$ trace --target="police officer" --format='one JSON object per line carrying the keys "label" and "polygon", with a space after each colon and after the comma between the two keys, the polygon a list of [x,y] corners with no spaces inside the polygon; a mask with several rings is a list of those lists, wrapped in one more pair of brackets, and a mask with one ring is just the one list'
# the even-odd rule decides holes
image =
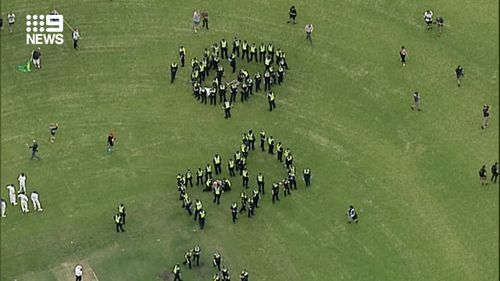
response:
{"label": "police officer", "polygon": [[347,213],[348,219],[348,223],[351,223],[353,221],[356,223],[358,223],[358,219],[356,211],[352,205],[348,207]]}
{"label": "police officer", "polygon": [[287,195],[291,195],[290,180],[289,182],[288,178],[285,178],[282,183],[283,184],[283,188],[284,196],[285,198]]}
{"label": "police officer", "polygon": [[196,187],[197,186],[201,183],[202,185],[203,183],[204,171],[199,167],[196,173],[197,177]]}
{"label": "police officer", "polygon": [[236,102],[237,89],[237,84],[235,83],[233,83],[230,87],[231,94],[230,101],[231,102]]}
{"label": "police officer", "polygon": [[221,54],[221,58],[223,58],[221,59],[228,58],[227,46],[227,42],[223,37],[220,43]]}
{"label": "police officer", "polygon": [[266,48],[264,43],[261,43],[260,47],[259,45],[259,62],[263,62],[265,58],[266,52]]}
{"label": "police officer", "polygon": [[284,79],[284,69],[280,64],[278,67],[278,74],[277,72],[278,80],[278,85],[281,85],[283,83]]}
{"label": "police officer", "polygon": [[307,166],[303,171],[303,176],[305,183],[306,187],[310,186],[311,172],[309,168]]}
{"label": "police officer", "polygon": [[195,260],[196,261],[196,265],[199,266],[199,261],[201,253],[201,248],[197,245],[195,245],[193,249],[193,264]]}
{"label": "police officer", "polygon": [[213,88],[209,90],[210,104],[216,106],[217,102],[216,101],[216,90],[218,86],[218,82],[217,78],[214,78],[214,86]]}
{"label": "police officer", "polygon": [[203,209],[202,208],[199,212],[199,220],[200,230],[204,228],[206,215],[206,211]]}
{"label": "police officer", "polygon": [[189,249],[185,254],[184,258],[183,265],[188,265],[189,269],[193,268],[192,267],[192,262],[191,260],[193,256],[192,249]]}
{"label": "police officer", "polygon": [[266,133],[263,129],[262,130],[261,128],[260,135],[260,146],[262,151],[265,151]]}
{"label": "police officer", "polygon": [[275,95],[273,91],[269,91],[267,95],[268,99],[269,106],[269,110],[271,111],[276,108],[275,99]]}
{"label": "police officer", "polygon": [[269,57],[271,61],[271,64],[274,60],[274,47],[272,43],[269,43],[267,47],[267,52]]}
{"label": "police officer", "polygon": [[235,163],[233,159],[231,159],[233,158],[229,159],[228,164],[228,168],[230,175],[231,176],[235,176]]}
{"label": "police officer", "polygon": [[205,87],[201,87],[200,93],[201,99],[201,101],[199,102],[206,104],[207,104],[207,89]]}
{"label": "police officer", "polygon": [[186,187],[189,182],[189,184],[192,188],[193,187],[192,178],[192,173],[189,168],[188,170],[187,168],[187,171],[185,175]]}
{"label": "police officer", "polygon": [[253,132],[254,131],[250,129],[247,134],[250,148],[253,150],[255,149],[254,145],[256,140],[255,136]]}
{"label": "police officer", "polygon": [[260,85],[262,80],[261,74],[258,72],[257,72],[254,77],[255,81],[255,91],[258,92],[259,92],[261,88],[260,89]]}
{"label": "police officer", "polygon": [[127,215],[125,207],[123,203],[121,203],[118,207],[118,214],[120,215],[122,224],[125,225],[126,221],[126,213]]}
{"label": "police officer", "polygon": [[253,80],[249,75],[248,78],[246,80],[246,84],[248,88],[247,89],[247,97],[249,97],[248,94],[253,95]]}
{"label": "police officer", "polygon": [[212,179],[212,166],[208,163],[205,169],[205,181],[209,179]]}
{"label": "police officer", "polygon": [[240,194],[241,209],[240,207],[239,213],[243,213],[241,212],[246,211],[246,207],[248,199],[248,198],[245,191],[242,191]]}
{"label": "police officer", "polygon": [[246,270],[245,268],[241,273],[240,276],[240,280],[243,281],[248,281],[249,279],[249,274]]}
{"label": "police officer", "polygon": [[214,187],[213,191],[214,195],[213,203],[215,204],[216,202],[219,206],[220,203],[220,200],[222,192],[222,188],[221,188],[220,184],[216,184]]}
{"label": "police officer", "polygon": [[266,70],[264,74],[264,90],[266,91],[271,90],[271,74],[269,70]]}
{"label": "police officer", "polygon": [[288,170],[293,163],[293,157],[292,153],[288,153],[288,154],[285,159],[285,165]]}
{"label": "police officer", "polygon": [[262,173],[260,171],[257,176],[257,180],[258,190],[263,194],[265,194],[265,186],[264,177]]}
{"label": "police officer", "polygon": [[223,103],[226,99],[226,84],[224,83],[220,83],[218,92],[219,96],[219,103]]}
{"label": "police officer", "polygon": [[214,274],[213,277],[213,281],[221,281],[221,277],[219,273],[218,272]]}
{"label": "police officer", "polygon": [[283,162],[283,146],[281,142],[278,142],[277,146],[276,144],[277,157],[278,161]]}
{"label": "police officer", "polygon": [[171,79],[171,83],[173,83],[175,79],[178,68],[177,64],[175,62],[170,65]]}
{"label": "police officer", "polygon": [[237,219],[238,207],[237,203],[235,202],[233,202],[230,208],[231,209],[232,219],[233,224],[235,224]]}
{"label": "police officer", "polygon": [[182,280],[180,272],[180,267],[178,263],[174,266],[173,271],[174,277],[174,281],[182,281]]}
{"label": "police officer", "polygon": [[195,206],[194,221],[196,221],[197,220],[201,210],[202,210],[202,202],[200,200],[196,199]]}
{"label": "police officer", "polygon": [[274,138],[271,136],[270,135],[267,139],[268,145],[268,153],[272,155],[274,154]]}
{"label": "police officer", "polygon": [[248,94],[247,96],[248,90],[248,86],[244,83],[242,83],[241,86],[241,100],[242,104],[245,100],[248,100]]}
{"label": "police officer", "polygon": [[235,56],[239,57],[240,55],[240,41],[236,36],[233,40],[233,44],[232,53],[237,55]]}
{"label": "police officer", "polygon": [[248,209],[248,215],[247,215],[249,218],[253,216],[254,214],[255,216],[254,209],[254,201],[252,197],[247,201],[248,207],[247,205]]}
{"label": "police officer", "polygon": [[241,163],[241,154],[239,150],[238,149],[235,153],[235,157],[234,155],[236,166],[237,171],[240,167]]}
{"label": "police officer", "polygon": [[121,231],[124,232],[126,231],[123,229],[122,219],[120,214],[118,212],[113,218],[116,225],[116,231],[119,232]]}
{"label": "police officer", "polygon": [[290,182],[291,187],[294,187],[292,188],[297,189],[296,178],[295,174],[295,170],[294,165],[293,167],[292,165],[293,169],[291,168],[289,169],[288,178],[288,179]]}
{"label": "police officer", "polygon": [[232,53],[228,60],[229,60],[230,64],[230,65],[232,68],[232,73],[235,73],[236,69],[236,55],[233,53]]}
{"label": "police officer", "polygon": [[223,264],[221,272],[222,274],[222,281],[230,281],[230,274],[226,266],[224,265]]}
{"label": "police officer", "polygon": [[249,62],[249,48],[248,44],[245,39],[241,45],[242,53],[241,59],[245,59],[244,58],[246,54],[247,62]]}
{"label": "police officer", "polygon": [[[225,98],[224,101],[223,108],[225,113],[225,117],[226,119],[231,118],[231,106],[232,108],[231,102],[226,100]],[[233,172],[234,174],[234,171]]]}
{"label": "police officer", "polygon": [[220,172],[221,174],[221,161],[222,163],[221,157],[217,154],[215,154],[214,158],[213,156],[213,161],[215,169],[215,173],[217,176]]}
{"label": "police officer", "polygon": [[256,47],[255,43],[251,43],[253,44],[250,47],[250,57],[249,61],[253,61],[253,60],[255,57],[255,61],[258,62],[257,53],[257,45]]}
{"label": "police officer", "polygon": [[219,272],[221,269],[221,263],[222,259],[221,255],[217,252],[215,252],[213,256],[213,266],[218,268]]}
{"label": "police officer", "polygon": [[186,210],[190,216],[191,214],[192,216],[192,203],[190,199],[190,198],[187,193],[186,193],[184,197],[183,205]]}
{"label": "police officer", "polygon": [[296,20],[297,12],[295,6],[291,6],[290,10],[289,11],[289,21],[286,23],[291,23],[296,24]]}
{"label": "police officer", "polygon": [[279,192],[280,194],[280,188],[279,183],[278,185],[275,181],[273,184],[273,189],[272,187],[271,192],[273,196],[273,204],[275,200],[278,201],[280,201]]}
{"label": "police officer", "polygon": [[185,65],[185,61],[186,51],[184,47],[182,45],[179,50],[179,54],[181,65],[181,67],[184,67]]}
{"label": "police officer", "polygon": [[242,174],[242,184],[244,188],[248,188],[249,182],[248,170],[245,168],[243,168],[241,172]]}
{"label": "police officer", "polygon": [[259,208],[258,203],[260,198],[260,194],[258,190],[256,189],[254,189],[253,192],[253,204],[254,208]]}

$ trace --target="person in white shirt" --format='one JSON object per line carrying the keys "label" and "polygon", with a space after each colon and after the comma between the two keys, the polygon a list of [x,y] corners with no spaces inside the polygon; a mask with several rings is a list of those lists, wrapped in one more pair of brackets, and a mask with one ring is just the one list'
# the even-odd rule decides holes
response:
{"label": "person in white shirt", "polygon": [[82,265],[78,264],[75,267],[74,271],[75,275],[75,281],[81,281],[82,279],[83,272],[83,268]]}
{"label": "person in white shirt", "polygon": [[11,204],[15,206],[16,205],[17,205],[16,195],[15,188],[13,184],[10,184],[6,186],[8,193],[10,201]]}
{"label": "person in white shirt", "polygon": [[25,174],[23,173],[21,173],[18,178],[19,186],[18,194],[19,193],[23,192],[26,193],[26,179],[27,179]]}
{"label": "person in white shirt", "polygon": [[20,201],[21,209],[23,213],[29,213],[29,209],[28,202],[29,200],[27,195],[23,192],[22,192],[18,194],[18,197]]}
{"label": "person in white shirt", "polygon": [[6,217],[6,209],[7,205],[3,198],[1,198],[1,204],[0,202],[1,212],[1,217],[4,218]]}
{"label": "person in white shirt", "polygon": [[39,194],[35,191],[33,191],[30,196],[31,198],[32,203],[35,211],[39,211],[40,212],[44,210],[41,208],[41,204],[39,200]]}
{"label": "person in white shirt", "polygon": [[9,28],[9,33],[12,33],[13,31],[13,27],[16,21],[16,16],[14,12],[10,11],[7,16],[8,20]]}
{"label": "person in white shirt", "polygon": [[73,45],[74,49],[78,49],[78,42],[80,38],[80,35],[79,30],[77,27],[74,31],[73,29],[72,35],[73,41]]}
{"label": "person in white shirt", "polygon": [[314,29],[314,28],[312,24],[307,24],[305,27],[306,36],[306,40],[309,40],[312,44],[312,33]]}
{"label": "person in white shirt", "polygon": [[426,23],[427,27],[427,29],[430,29],[432,27],[433,17],[433,12],[430,10],[428,10],[424,12],[424,19]]}

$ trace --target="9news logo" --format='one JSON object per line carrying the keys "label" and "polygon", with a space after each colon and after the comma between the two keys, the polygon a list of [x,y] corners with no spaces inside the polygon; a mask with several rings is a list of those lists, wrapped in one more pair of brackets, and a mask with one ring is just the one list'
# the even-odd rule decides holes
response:
{"label": "9news logo", "polygon": [[64,21],[63,15],[26,15],[26,44],[30,45],[50,45],[55,44],[60,45],[64,43],[64,37],[63,33]]}

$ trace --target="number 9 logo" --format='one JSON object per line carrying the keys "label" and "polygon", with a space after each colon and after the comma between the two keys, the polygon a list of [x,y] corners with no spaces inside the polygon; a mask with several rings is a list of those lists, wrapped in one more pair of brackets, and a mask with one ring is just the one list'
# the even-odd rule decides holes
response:
{"label": "number 9 logo", "polygon": [[59,33],[63,32],[63,28],[64,24],[63,15],[47,15],[45,25],[46,23],[46,29],[45,27],[46,32],[50,32]]}

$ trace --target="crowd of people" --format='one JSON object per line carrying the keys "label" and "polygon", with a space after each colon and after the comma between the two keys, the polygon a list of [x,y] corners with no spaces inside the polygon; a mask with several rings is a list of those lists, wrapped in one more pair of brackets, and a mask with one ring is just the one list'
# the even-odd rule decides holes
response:
{"label": "crowd of people", "polygon": [[[21,213],[25,214],[30,212],[29,202],[31,198],[31,201],[34,211],[41,212],[43,211],[40,200],[40,196],[38,192],[34,190],[30,193],[30,197],[28,197],[28,193],[26,185],[27,181],[27,177],[25,173],[21,173],[17,178],[18,184],[18,190],[16,191],[15,185],[12,183],[7,185],[6,189],[9,199],[10,205],[15,206],[20,205]],[[6,219],[7,215],[7,202],[1,197],[1,217]],[[19,199],[19,204],[17,203]]]}
{"label": "crowd of people", "polygon": [[[222,256],[217,250],[213,255],[212,264],[214,268],[217,268],[217,270],[214,274],[212,280],[217,281],[231,281],[231,275],[229,270],[227,266],[222,264]],[[193,268],[195,262],[196,262],[196,266],[200,266],[201,249],[199,245],[196,245],[192,248],[187,250],[184,256],[183,266],[184,265],[191,269]],[[174,281],[182,281],[181,272],[181,268],[179,263],[174,265],[172,272],[174,276]],[[247,270],[243,269],[239,276],[241,281],[249,281],[249,274]]]}
{"label": "crowd of people", "polygon": [[[213,204],[220,205],[222,194],[233,189],[231,178],[237,177],[237,172],[241,178],[241,184],[243,189],[240,194],[240,204],[233,202],[230,207],[232,222],[236,223],[239,214],[245,213],[248,218],[253,217],[261,199],[265,194],[265,179],[262,172],[255,174],[255,181],[251,184],[256,188],[250,189],[250,174],[247,168],[247,161],[250,151],[254,151],[256,148],[257,137],[251,128],[248,132],[242,134],[242,140],[239,149],[235,152],[234,157],[227,159],[227,177],[223,177],[222,158],[219,154],[215,154],[211,163],[207,163],[204,169],[200,166],[194,175],[189,168],[185,173],[178,173],[176,180],[177,189],[179,192],[179,198],[182,202],[182,206],[190,216],[194,214],[194,220],[198,221],[200,229],[203,229],[205,225],[206,212],[201,201],[195,197],[194,207],[190,196],[187,191],[188,187],[199,186],[203,187],[202,192],[213,192]],[[297,190],[296,168],[294,164],[294,157],[290,148],[286,148],[281,142],[276,142],[273,136],[268,136],[264,130],[259,132],[260,150],[276,157],[277,161],[281,162],[286,170],[286,173],[282,179],[272,183],[271,194],[271,200],[274,204],[280,200],[279,196],[282,191],[284,197],[290,196],[293,190]],[[306,188],[311,185],[311,169],[307,167],[303,169],[303,178]],[[196,174],[196,184],[193,184],[193,179]]]}
{"label": "crowd of people", "polygon": [[[280,85],[284,83],[285,71],[289,69],[287,64],[285,52],[279,48],[275,48],[272,43],[266,44],[262,43],[258,46],[254,43],[250,44],[245,40],[241,40],[235,37],[232,42],[232,46],[231,53],[229,53],[229,43],[223,37],[220,42],[212,44],[210,48],[205,49],[201,60],[198,60],[196,56],[191,59],[191,79],[193,95],[200,103],[214,105],[221,104],[225,113],[225,118],[231,118],[231,109],[236,101],[239,92],[241,104],[248,101],[251,96],[262,91],[262,83],[269,105],[270,112],[277,107],[275,101],[276,96],[272,89],[273,85]],[[237,74],[236,73],[238,60],[249,62],[264,63],[263,74],[258,71],[253,75],[249,74],[244,68],[240,68]],[[236,75],[236,79],[228,81],[224,78],[229,75],[224,75],[225,69],[221,61],[226,59],[228,60],[231,68],[231,73]],[[184,46],[179,47],[179,54],[180,66],[184,67],[186,63],[186,50]],[[175,62],[170,65],[171,79],[172,84],[175,80],[176,74],[178,70],[178,66]],[[212,70],[215,75],[212,80],[210,76]]]}

